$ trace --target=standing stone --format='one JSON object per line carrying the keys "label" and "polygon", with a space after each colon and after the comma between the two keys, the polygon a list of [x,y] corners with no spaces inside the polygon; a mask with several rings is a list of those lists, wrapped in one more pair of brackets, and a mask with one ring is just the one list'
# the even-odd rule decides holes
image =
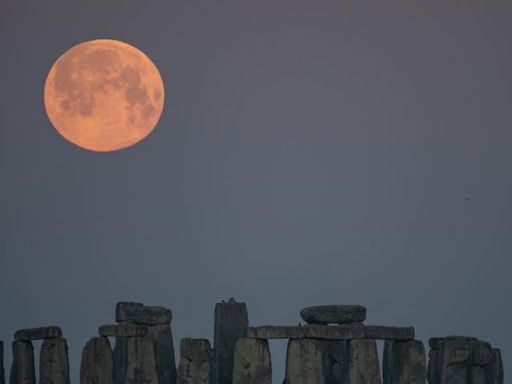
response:
{"label": "standing stone", "polygon": [[272,384],[272,377],[271,360],[269,348],[267,340],[250,338],[239,338],[235,345],[234,354],[233,384]]}
{"label": "standing stone", "polygon": [[430,384],[465,384],[470,381],[472,358],[472,346],[476,340],[475,338],[455,336],[443,338],[432,338],[428,341],[431,348],[430,355],[428,373],[428,380]]}
{"label": "standing stone", "polygon": [[381,384],[379,361],[376,344],[375,340],[367,340],[361,339],[359,340],[351,340],[349,344],[349,363],[347,383],[352,384]]}
{"label": "standing stone", "polygon": [[3,341],[0,341],[0,384],[5,384],[5,380],[4,363],[4,346]]}
{"label": "standing stone", "polygon": [[122,379],[124,384],[158,384],[158,377],[156,371],[155,356],[153,344],[150,340],[145,339],[141,337],[131,337],[125,339],[126,345],[125,353],[121,362],[121,366],[123,375]]}
{"label": "standing stone", "polygon": [[70,384],[68,354],[68,346],[65,338],[59,337],[60,338],[46,339],[42,345],[40,355],[39,384]]}
{"label": "standing stone", "polygon": [[499,349],[492,349],[492,357],[489,363],[485,367],[485,375],[487,384],[503,384],[504,380],[503,366],[502,361],[501,354]]}
{"label": "standing stone", "polygon": [[180,347],[180,361],[178,371],[178,384],[212,384],[212,353],[209,340],[204,339],[185,338],[181,340]]}
{"label": "standing stone", "polygon": [[14,341],[12,345],[13,357],[10,375],[10,384],[35,384],[35,375],[34,360],[33,347],[31,341]]}
{"label": "standing stone", "polygon": [[344,384],[346,375],[348,371],[348,355],[349,357],[348,341],[344,340],[322,340],[321,343],[322,351],[323,369],[325,381],[326,384]]}
{"label": "standing stone", "polygon": [[246,337],[248,328],[248,317],[246,303],[238,303],[232,298],[226,303],[217,303],[215,308],[214,341],[214,378],[215,384],[232,384],[232,380],[234,351],[235,344],[239,338]]}
{"label": "standing stone", "polygon": [[485,373],[484,368],[480,366],[474,366],[471,368],[470,377],[470,383],[473,384],[486,384]]}
{"label": "standing stone", "polygon": [[325,384],[322,356],[322,342],[317,339],[291,339],[288,344],[286,363],[286,371],[285,384]]}
{"label": "standing stone", "polygon": [[111,347],[108,338],[104,337],[94,337],[87,343],[83,350],[80,371],[80,384],[113,384],[113,357]]}
{"label": "standing stone", "polygon": [[126,367],[128,351],[128,342],[129,338],[125,337],[117,337],[116,340],[113,353],[114,367],[114,384],[124,384],[126,381]]}
{"label": "standing stone", "polygon": [[384,384],[426,384],[426,358],[425,349],[422,342],[417,340],[403,341],[396,341],[386,340],[384,348],[383,367],[383,380]]}
{"label": "standing stone", "polygon": [[176,384],[177,376],[173,342],[170,324],[159,324],[147,326],[147,331],[145,339],[150,340],[154,345],[156,369],[159,381],[160,384]]}

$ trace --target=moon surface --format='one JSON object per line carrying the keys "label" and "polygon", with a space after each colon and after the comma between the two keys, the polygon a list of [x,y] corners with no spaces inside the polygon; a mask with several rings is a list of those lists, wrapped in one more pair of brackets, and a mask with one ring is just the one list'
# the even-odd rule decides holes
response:
{"label": "moon surface", "polygon": [[64,53],[53,65],[47,77],[44,90],[44,103],[50,122],[63,137],[78,146],[92,151],[105,152],[118,150],[131,146],[145,138],[156,126],[162,112],[164,103],[164,87],[159,71],[150,59],[140,50],[122,41],[101,39],[89,41],[76,45]]}

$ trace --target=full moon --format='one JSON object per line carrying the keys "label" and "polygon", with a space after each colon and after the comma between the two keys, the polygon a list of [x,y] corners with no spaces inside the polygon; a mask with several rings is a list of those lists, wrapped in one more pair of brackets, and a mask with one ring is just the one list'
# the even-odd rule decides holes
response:
{"label": "full moon", "polygon": [[159,71],[150,59],[143,52],[129,44],[120,41],[103,39],[87,41],[74,46],[57,59],[48,74],[44,90],[44,103],[49,120],[58,132],[67,140],[78,146],[92,151],[105,152],[114,151],[131,146],[145,138],[155,127],[160,117],[164,103],[164,87]]}

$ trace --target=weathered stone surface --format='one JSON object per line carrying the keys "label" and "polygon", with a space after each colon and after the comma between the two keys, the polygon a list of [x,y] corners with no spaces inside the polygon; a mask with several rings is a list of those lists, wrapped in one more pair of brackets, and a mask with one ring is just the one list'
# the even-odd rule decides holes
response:
{"label": "weathered stone surface", "polygon": [[234,299],[230,299],[227,303],[217,303],[215,309],[214,340],[214,382],[217,384],[232,384],[234,350],[235,344],[238,339],[247,335],[248,323],[248,317],[246,303],[237,303]]}
{"label": "weathered stone surface", "polygon": [[108,338],[104,337],[95,337],[90,339],[90,340],[83,349],[80,370],[80,384],[112,384],[114,379],[113,372],[113,357],[111,347]]}
{"label": "weathered stone surface", "polygon": [[180,361],[178,371],[178,384],[212,384],[212,352],[209,340],[202,339],[185,338],[181,340],[180,347]]}
{"label": "weathered stone surface", "polygon": [[49,326],[45,327],[42,327],[26,329],[21,329],[15,332],[15,340],[26,340],[24,341],[42,339],[57,338],[62,336],[62,332],[60,328],[56,326]]}
{"label": "weathered stone surface", "polygon": [[426,358],[425,349],[422,342],[417,340],[399,341],[386,340],[384,348],[383,365],[383,380],[384,384],[426,384]]}
{"label": "weathered stone surface", "polygon": [[4,346],[3,341],[0,341],[0,384],[5,384],[5,380],[4,361]]}
{"label": "weathered stone surface", "polygon": [[315,339],[293,339],[289,340],[286,361],[286,369],[285,384],[324,384],[324,368],[322,356],[322,341]]}
{"label": "weathered stone surface", "polygon": [[329,324],[346,324],[361,323],[365,321],[366,317],[366,308],[359,305],[323,305],[321,306],[317,306],[307,307],[301,310],[300,315],[304,321],[310,324],[324,325]]}
{"label": "weathered stone surface", "polygon": [[351,340],[349,343],[349,365],[347,379],[347,384],[381,384],[379,360],[377,350],[376,342],[373,340]]}
{"label": "weathered stone surface", "polygon": [[10,375],[10,384],[35,384],[35,372],[34,361],[33,344],[29,341],[17,340],[12,343],[13,357]]}
{"label": "weathered stone surface", "polygon": [[160,324],[156,325],[147,326],[147,332],[145,339],[149,340],[153,343],[155,354],[155,361],[158,379],[160,384],[176,384],[177,378],[177,374],[172,334],[171,329],[169,324]]}
{"label": "weathered stone surface", "polygon": [[504,380],[503,366],[502,361],[501,354],[499,349],[492,349],[492,356],[490,362],[484,367],[486,380],[487,384],[503,384]]}
{"label": "weathered stone surface", "polygon": [[366,339],[403,340],[414,339],[414,328],[410,327],[369,326],[355,325],[340,325],[332,326],[307,325],[303,326],[271,326],[249,327],[247,337],[266,339],[293,338],[291,339],[313,338],[339,340]]}
{"label": "weathered stone surface", "polygon": [[162,307],[155,307],[145,306],[141,303],[123,302],[119,302],[116,306],[116,322],[126,322],[144,325],[170,324],[172,319],[172,312],[170,309]]}
{"label": "weathered stone surface", "polygon": [[115,368],[114,377],[115,383],[126,384],[159,384],[156,368],[154,348],[153,341],[140,337],[131,337],[129,338],[117,338],[114,354],[115,358]]}
{"label": "weathered stone surface", "polygon": [[100,336],[109,337],[141,337],[147,335],[147,327],[134,324],[126,323],[121,323],[123,324],[105,325],[99,327],[99,332]]}
{"label": "weathered stone surface", "polygon": [[344,384],[346,380],[346,374],[348,370],[349,349],[347,340],[321,340],[323,371],[325,384]]}
{"label": "weathered stone surface", "polygon": [[490,344],[486,342],[475,339],[471,341],[471,360],[472,364],[476,365],[483,366],[487,364],[491,361],[493,354],[492,348]]}
{"label": "weathered stone surface", "polygon": [[68,353],[68,346],[65,338],[59,337],[60,338],[45,339],[42,345],[40,355],[39,384],[70,384]]}
{"label": "weathered stone surface", "polygon": [[481,366],[472,366],[470,370],[470,383],[473,384],[486,384],[485,372],[483,367]]}
{"label": "weathered stone surface", "polygon": [[248,338],[239,338],[235,345],[234,353],[233,384],[272,384],[272,373],[270,352],[267,340]]}

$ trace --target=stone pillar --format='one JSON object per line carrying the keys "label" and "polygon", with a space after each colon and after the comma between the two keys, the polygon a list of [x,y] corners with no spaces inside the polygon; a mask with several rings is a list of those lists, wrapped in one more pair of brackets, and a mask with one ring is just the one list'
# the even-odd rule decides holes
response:
{"label": "stone pillar", "polygon": [[322,350],[323,368],[324,376],[326,384],[344,384],[348,369],[348,358],[349,356],[348,341],[344,340],[322,340],[321,343]]}
{"label": "stone pillar", "polygon": [[13,342],[12,347],[13,353],[13,357],[10,375],[10,384],[35,384],[35,377],[34,358],[32,342],[30,341],[25,341],[19,340]]}
{"label": "stone pillar", "polygon": [[0,384],[5,384],[5,380],[4,363],[4,346],[3,341],[0,341]]}
{"label": "stone pillar", "polygon": [[62,337],[50,339],[44,339],[41,349],[40,355],[39,384],[70,384],[68,350],[66,339]]}
{"label": "stone pillar", "polygon": [[349,384],[381,384],[379,361],[376,344],[375,340],[356,339],[349,342],[349,362],[347,382]]}
{"label": "stone pillar", "polygon": [[285,384],[325,384],[322,355],[322,342],[317,339],[304,339],[293,339],[289,340],[286,361],[286,371]]}
{"label": "stone pillar", "polygon": [[383,380],[384,384],[426,384],[426,360],[425,349],[422,342],[417,340],[399,341],[386,340],[384,348],[383,367]]}
{"label": "stone pillar", "polygon": [[215,384],[232,384],[234,350],[235,344],[239,338],[246,337],[248,328],[248,317],[246,303],[238,303],[232,298],[226,303],[217,303],[215,309],[214,338],[214,380]]}
{"label": "stone pillar", "polygon": [[149,340],[141,337],[133,337],[129,338],[126,338],[126,353],[122,362],[122,370],[124,374],[124,383],[131,384],[159,384],[159,381],[157,373],[153,343]]}
{"label": "stone pillar", "polygon": [[80,384],[113,384],[113,357],[111,347],[107,337],[95,337],[90,339],[90,340],[83,349],[80,370]]}
{"label": "stone pillar", "polygon": [[212,377],[212,353],[209,340],[205,339],[185,338],[181,340],[180,347],[180,361],[178,371],[178,384],[213,384]]}
{"label": "stone pillar", "polygon": [[[153,307],[145,306],[141,303],[121,302],[116,305],[116,321],[122,326],[133,324],[144,326],[147,330],[144,338],[153,344],[155,358],[156,370],[158,376],[159,384],[176,384],[177,376],[172,334],[170,326],[172,318],[172,314],[171,310],[163,307]],[[123,362],[126,358],[129,337],[117,337],[114,352],[114,378],[115,384],[124,384],[127,378],[126,373],[122,370],[127,368]]]}
{"label": "stone pillar", "polygon": [[486,384],[503,384],[504,380],[503,366],[502,361],[501,354],[499,349],[493,349],[491,359],[488,364],[484,367],[486,380]]}
{"label": "stone pillar", "polygon": [[272,373],[270,352],[267,340],[251,338],[241,338],[235,343],[234,355],[233,384],[272,384]]}

